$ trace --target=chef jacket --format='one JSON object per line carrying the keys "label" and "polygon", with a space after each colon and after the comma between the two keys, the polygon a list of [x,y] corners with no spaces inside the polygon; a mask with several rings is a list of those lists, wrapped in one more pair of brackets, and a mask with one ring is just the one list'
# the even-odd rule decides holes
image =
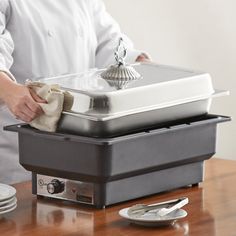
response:
{"label": "chef jacket", "polygon": [[[19,83],[24,83],[26,79],[34,80],[40,77],[48,77],[71,73],[82,72],[94,67],[101,68],[106,67],[114,62],[114,51],[118,43],[118,39],[122,36],[128,49],[127,58],[127,62],[131,63],[135,61],[138,56],[141,52],[134,49],[132,43],[125,35],[121,34],[119,26],[106,11],[102,0],[0,0],[0,71],[6,72],[11,78]],[[30,179],[30,174],[19,165],[18,154],[17,135],[3,130],[3,126],[19,123],[10,113],[5,106],[0,106],[0,183],[15,183]]]}

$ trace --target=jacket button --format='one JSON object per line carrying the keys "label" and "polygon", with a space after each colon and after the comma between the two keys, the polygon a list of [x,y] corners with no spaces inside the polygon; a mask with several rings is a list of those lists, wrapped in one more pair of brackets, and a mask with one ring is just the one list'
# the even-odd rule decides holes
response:
{"label": "jacket button", "polygon": [[53,35],[52,31],[51,30],[47,30],[49,31],[47,32],[49,37],[52,37]]}

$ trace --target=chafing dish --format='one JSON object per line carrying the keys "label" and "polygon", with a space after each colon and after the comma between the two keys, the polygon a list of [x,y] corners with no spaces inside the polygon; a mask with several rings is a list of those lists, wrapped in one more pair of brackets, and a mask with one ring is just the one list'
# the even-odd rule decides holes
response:
{"label": "chafing dish", "polygon": [[90,205],[100,208],[120,202],[169,190],[184,186],[197,184],[203,180],[204,161],[208,159],[214,155],[216,146],[216,128],[218,123],[228,121],[229,117],[208,114],[212,98],[226,93],[213,90],[210,74],[149,63],[133,65],[134,70],[141,75],[130,81],[119,83],[100,77],[104,70],[94,70],[84,73],[42,79],[41,82],[60,85],[62,89],[69,91],[74,98],[72,106],[63,112],[57,132],[53,133],[37,130],[25,124],[16,125],[5,127],[6,130],[18,132],[19,142],[19,159],[22,166],[32,172],[32,192],[40,196],[72,201],[78,203]]}

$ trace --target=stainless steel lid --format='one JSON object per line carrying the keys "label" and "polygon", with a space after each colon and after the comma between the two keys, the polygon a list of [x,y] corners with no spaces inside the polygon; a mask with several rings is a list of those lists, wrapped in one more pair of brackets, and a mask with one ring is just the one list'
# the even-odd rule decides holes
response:
{"label": "stainless steel lid", "polygon": [[150,63],[141,63],[132,65],[133,67],[142,77],[137,80],[131,80],[125,87],[121,89],[113,85],[101,77],[101,73],[105,71],[94,69],[84,73],[66,75],[55,77],[42,79],[39,81],[51,84],[59,84],[61,88],[70,92],[71,92],[74,97],[74,102],[71,110],[65,111],[75,115],[86,116],[90,119],[118,117],[144,111],[182,104],[183,103],[209,98],[214,92],[210,75],[206,73],[197,72],[189,70]]}

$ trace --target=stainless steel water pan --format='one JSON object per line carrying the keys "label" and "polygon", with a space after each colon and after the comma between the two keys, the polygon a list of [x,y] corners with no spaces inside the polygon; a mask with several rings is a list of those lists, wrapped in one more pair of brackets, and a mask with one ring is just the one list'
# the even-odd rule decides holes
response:
{"label": "stainless steel water pan", "polygon": [[75,74],[43,79],[42,82],[53,84],[59,84],[61,88],[70,92],[73,96],[74,100],[70,110],[64,110],[58,126],[58,131],[96,137],[114,136],[131,131],[154,125],[158,123],[202,115],[208,113],[212,98],[221,94],[213,89],[211,78],[209,74],[172,67],[148,63],[149,64],[135,64],[134,67],[142,76],[140,80],[131,82],[122,89],[113,86],[99,76],[103,70],[93,70],[80,74]]}

